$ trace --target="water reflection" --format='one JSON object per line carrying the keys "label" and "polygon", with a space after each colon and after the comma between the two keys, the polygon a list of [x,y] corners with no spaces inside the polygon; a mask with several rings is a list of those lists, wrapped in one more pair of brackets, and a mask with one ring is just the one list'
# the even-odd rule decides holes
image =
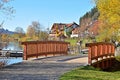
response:
{"label": "water reflection", "polygon": [[10,42],[7,44],[6,45],[2,50],[13,50],[18,51],[22,50],[22,48],[20,44],[16,42]]}
{"label": "water reflection", "polygon": [[[2,48],[2,50],[12,50],[12,51],[20,51],[23,50],[21,45],[18,43],[17,42],[9,42],[9,43],[7,43],[4,47],[4,48]],[[1,60],[6,60],[8,62],[7,65],[10,65],[15,63],[22,62],[22,57],[19,57],[19,58],[9,57],[9,58],[6,58],[6,57],[0,57],[0,62]],[[3,46],[2,47],[3,47]]]}
{"label": "water reflection", "polygon": [[4,61],[8,64],[5,65],[9,65],[17,63],[22,62],[22,57],[17,58],[11,57],[8,58],[4,57],[0,57],[0,61]]}

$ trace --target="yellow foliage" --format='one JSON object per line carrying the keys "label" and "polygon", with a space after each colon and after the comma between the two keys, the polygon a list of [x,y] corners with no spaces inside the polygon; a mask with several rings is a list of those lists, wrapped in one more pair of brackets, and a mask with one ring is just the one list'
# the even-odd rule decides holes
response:
{"label": "yellow foliage", "polygon": [[100,40],[105,40],[107,38],[108,39],[112,39],[119,40],[119,38],[118,38],[120,35],[119,31],[120,29],[120,0],[95,0],[96,2],[96,3],[98,10],[100,13],[99,19],[101,22],[100,26],[101,26],[100,32],[100,36],[98,36],[102,39]]}

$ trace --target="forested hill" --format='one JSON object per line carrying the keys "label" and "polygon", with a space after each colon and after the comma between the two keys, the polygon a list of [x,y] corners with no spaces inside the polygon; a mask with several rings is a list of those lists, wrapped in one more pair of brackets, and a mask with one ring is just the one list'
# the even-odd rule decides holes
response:
{"label": "forested hill", "polygon": [[88,27],[86,26],[90,26],[88,25],[92,24],[92,22],[96,21],[98,19],[99,15],[98,9],[95,7],[91,9],[92,10],[88,12],[84,15],[82,16],[84,17],[80,17],[79,22],[79,24],[81,28],[80,30],[83,31]]}

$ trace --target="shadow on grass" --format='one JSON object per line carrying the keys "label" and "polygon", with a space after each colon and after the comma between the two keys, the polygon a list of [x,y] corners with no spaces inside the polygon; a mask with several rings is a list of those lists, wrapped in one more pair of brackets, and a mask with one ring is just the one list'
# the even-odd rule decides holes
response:
{"label": "shadow on grass", "polygon": [[111,65],[113,66],[106,69],[103,69],[103,70],[99,68],[95,68],[91,66],[88,66],[90,65],[80,67],[80,69],[85,70],[90,70],[99,71],[112,72],[120,71],[120,61],[116,60],[114,61],[114,65]]}
{"label": "shadow on grass", "polygon": [[95,68],[91,66],[87,65],[87,66],[80,67],[80,69],[85,70],[89,70],[100,71],[109,72],[113,72],[120,71],[120,62],[117,60],[115,60],[115,62],[113,66],[103,70],[99,68]]}

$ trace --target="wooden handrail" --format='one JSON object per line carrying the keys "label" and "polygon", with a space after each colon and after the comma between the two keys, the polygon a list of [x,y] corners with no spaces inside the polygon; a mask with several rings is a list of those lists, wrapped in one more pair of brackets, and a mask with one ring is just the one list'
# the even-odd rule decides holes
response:
{"label": "wooden handrail", "polygon": [[[95,66],[99,67],[100,68],[104,68],[102,69],[110,67],[112,63],[111,59],[114,59],[115,48],[114,44],[110,43],[103,42],[100,42],[96,43],[87,43],[86,46],[87,47],[89,48],[88,59],[89,66],[90,65],[97,64]],[[105,61],[106,59],[106,62],[104,63],[102,63]],[[98,63],[102,62],[101,64]],[[107,66],[104,66],[105,65]]]}
{"label": "wooden handrail", "polygon": [[55,54],[67,54],[68,46],[68,44],[71,44],[69,42],[57,41],[28,41],[26,42],[22,42],[22,45],[24,45],[24,54],[23,59],[26,60],[31,57],[36,57],[37,59],[39,55],[40,56],[43,55],[41,56],[45,55],[45,56],[53,54],[51,55],[55,56]]}

